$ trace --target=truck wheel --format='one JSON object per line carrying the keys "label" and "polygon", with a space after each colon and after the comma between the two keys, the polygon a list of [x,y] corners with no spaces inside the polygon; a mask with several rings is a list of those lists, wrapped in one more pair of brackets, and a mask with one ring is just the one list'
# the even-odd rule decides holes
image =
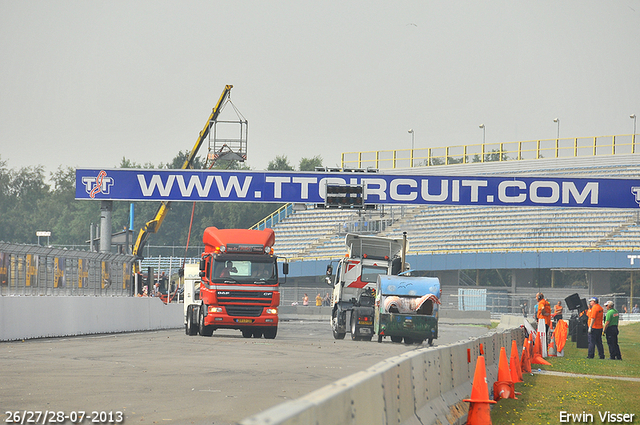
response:
{"label": "truck wheel", "polygon": [[270,327],[265,329],[264,332],[264,337],[267,339],[275,339],[275,338],[277,334],[277,326],[273,326],[275,327]]}
{"label": "truck wheel", "polygon": [[[355,320],[351,320],[351,338],[353,341],[357,341],[361,339],[356,335],[357,329],[356,322]],[[353,317],[353,314],[352,315]]]}
{"label": "truck wheel", "polygon": [[345,338],[346,332],[340,332],[336,329],[338,329],[338,321],[337,312],[335,309],[332,314],[332,319],[331,323],[332,327],[332,331],[334,339],[343,339]]}
{"label": "truck wheel", "polygon": [[250,329],[242,329],[241,332],[243,337],[246,338],[251,338],[253,335],[253,331]]}
{"label": "truck wheel", "polygon": [[408,345],[410,345],[414,343],[413,339],[408,337],[404,337],[404,343]]}
{"label": "truck wheel", "polygon": [[186,315],[185,332],[186,335],[189,335],[190,325],[191,320],[190,316],[192,308],[190,307],[192,306],[188,306],[187,309]]}
{"label": "truck wheel", "polygon": [[262,330],[258,329],[254,329],[256,330],[253,330],[253,337],[256,338],[261,338],[263,333]]}
{"label": "truck wheel", "polygon": [[392,336],[390,337],[392,342],[397,343],[401,343],[402,341],[402,337],[400,336]]}
{"label": "truck wheel", "polygon": [[199,334],[202,336],[208,336],[208,337],[212,336],[214,330],[212,327],[204,325],[204,310],[201,306],[200,310],[199,319]]}
{"label": "truck wheel", "polygon": [[194,323],[194,310],[193,305],[191,305],[187,307],[187,322],[185,328],[186,334],[190,336],[196,335],[198,333],[198,329],[196,325],[196,323]]}

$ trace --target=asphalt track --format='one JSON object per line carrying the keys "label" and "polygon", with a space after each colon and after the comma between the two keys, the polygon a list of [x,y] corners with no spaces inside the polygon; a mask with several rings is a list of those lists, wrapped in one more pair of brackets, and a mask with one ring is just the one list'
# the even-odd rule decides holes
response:
{"label": "asphalt track", "polygon": [[[9,416],[6,411],[62,411],[68,415],[72,412],[124,412],[124,423],[203,424],[228,425],[289,399],[297,398],[345,376],[367,368],[382,360],[423,346],[391,343],[387,338],[383,343],[345,340],[334,341],[327,322],[311,321],[281,321],[276,340],[242,338],[239,331],[217,330],[212,337],[186,336],[183,330],[176,330],[32,340],[0,343],[0,405],[3,423]],[[485,334],[488,330],[485,326],[441,325],[435,345],[442,345]]]}

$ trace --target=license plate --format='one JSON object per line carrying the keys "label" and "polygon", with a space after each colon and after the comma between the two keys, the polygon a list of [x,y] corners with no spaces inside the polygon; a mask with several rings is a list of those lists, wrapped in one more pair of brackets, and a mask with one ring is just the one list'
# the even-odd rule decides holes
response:
{"label": "license plate", "polygon": [[358,321],[358,324],[361,325],[370,325],[368,326],[372,325],[372,322],[370,321]]}
{"label": "license plate", "polygon": [[254,321],[251,319],[236,319],[236,322],[239,323],[251,323]]}

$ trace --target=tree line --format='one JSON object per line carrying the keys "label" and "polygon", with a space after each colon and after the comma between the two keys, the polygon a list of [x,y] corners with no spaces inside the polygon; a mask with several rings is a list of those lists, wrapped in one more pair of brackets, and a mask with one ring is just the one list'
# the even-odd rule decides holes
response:
{"label": "tree line", "polygon": [[[48,176],[43,166],[30,166],[12,170],[0,155],[0,241],[12,243],[37,244],[36,231],[51,231],[50,244],[57,246],[88,246],[91,223],[98,224],[100,220],[100,202],[75,200],[75,169],[68,167],[60,167]],[[171,208],[157,234],[150,235],[149,244],[167,246],[184,246],[187,242],[189,227],[193,208],[193,220],[190,245],[200,245],[205,227],[234,228],[248,228],[279,208],[283,204],[263,203],[202,202],[171,202]],[[138,201],[134,203],[134,236],[144,224],[155,216],[160,203]],[[188,151],[180,151],[171,161],[155,166],[149,163],[142,165],[123,157],[117,168],[139,168],[180,169],[188,155]],[[112,229],[114,233],[126,229],[129,224],[130,202],[113,202]],[[295,170],[285,155],[270,160],[267,170]],[[312,171],[317,166],[322,166],[322,157],[301,158],[298,169],[302,171]],[[218,161],[213,169],[249,169],[242,164],[235,161]],[[194,168],[202,169],[205,165],[201,157],[194,160]]]}

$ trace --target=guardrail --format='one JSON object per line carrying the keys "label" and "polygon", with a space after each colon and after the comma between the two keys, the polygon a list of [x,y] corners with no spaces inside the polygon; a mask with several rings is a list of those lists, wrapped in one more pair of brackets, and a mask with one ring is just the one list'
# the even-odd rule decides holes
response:
{"label": "guardrail", "polygon": [[458,145],[446,147],[353,152],[342,153],[341,162],[342,168],[364,168],[389,169],[444,165],[453,164],[520,160],[531,159],[583,157],[637,153],[636,134],[624,135],[547,139],[511,142]]}

